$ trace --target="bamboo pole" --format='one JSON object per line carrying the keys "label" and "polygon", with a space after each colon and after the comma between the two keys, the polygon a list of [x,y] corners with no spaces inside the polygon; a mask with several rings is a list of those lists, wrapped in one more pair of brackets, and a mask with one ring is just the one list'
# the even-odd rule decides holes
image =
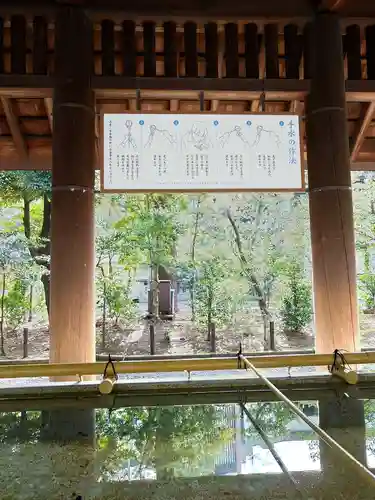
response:
{"label": "bamboo pole", "polygon": [[[144,373],[196,371],[225,370],[235,370],[238,366],[237,356],[227,357],[197,358],[187,359],[165,359],[117,362],[115,364],[117,373]],[[67,376],[102,375],[106,365],[103,361],[95,363],[70,363],[44,364],[0,365],[0,379],[7,378],[40,377]],[[328,366],[333,364],[333,354],[307,354],[305,355],[282,355],[256,356],[247,358],[256,368],[272,368],[314,366]],[[358,353],[345,353],[346,363],[355,365],[375,363],[375,352],[362,352]]]}
{"label": "bamboo pole", "polygon": [[328,434],[318,426],[309,418],[266,377],[260,373],[252,363],[242,355],[238,355],[248,369],[249,368],[264,382],[275,395],[289,407],[291,411],[308,425],[331,450],[335,452],[340,458],[344,458],[352,464],[357,470],[367,481],[371,481],[371,484],[375,485],[375,475],[360,462],[349,453],[346,449],[341,446]]}
{"label": "bamboo pole", "polygon": [[274,446],[274,445],[260,426],[255,418],[251,414],[247,408],[244,403],[240,403],[241,408],[248,418],[252,425],[260,436],[263,441],[266,445],[268,449],[279,466],[281,470],[286,476],[298,491],[298,486],[292,475],[291,475],[282,459],[279,455]]}

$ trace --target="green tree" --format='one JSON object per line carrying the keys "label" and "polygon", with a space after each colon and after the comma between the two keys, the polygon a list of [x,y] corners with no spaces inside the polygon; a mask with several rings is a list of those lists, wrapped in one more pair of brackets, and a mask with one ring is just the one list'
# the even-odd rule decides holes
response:
{"label": "green tree", "polygon": [[130,320],[134,315],[135,308],[131,296],[131,288],[136,270],[139,260],[139,252],[129,244],[126,233],[115,228],[113,221],[102,218],[97,220],[96,254],[97,258],[96,266],[97,270],[97,291],[98,303],[102,312],[102,350],[106,345],[106,326],[107,320],[114,320],[116,327],[120,319]]}
{"label": "green tree", "polygon": [[1,232],[0,241],[0,260],[1,282],[0,315],[0,351],[1,355],[5,356],[5,342],[4,335],[6,326],[14,327],[18,326],[22,319],[26,305],[25,304],[25,293],[24,295],[25,282],[16,271],[23,265],[29,262],[30,258],[24,239],[18,232]]}
{"label": "green tree", "polygon": [[147,195],[127,196],[120,201],[124,216],[116,224],[117,229],[126,233],[126,240],[140,251],[141,263],[147,264],[151,271],[151,308],[150,315],[152,320],[156,320],[159,315],[159,269],[162,265],[168,269],[173,269],[176,255],[176,247],[179,235],[183,232],[183,225],[179,218],[180,214],[186,207],[185,197],[168,194],[145,194]]}
{"label": "green tree", "polygon": [[303,270],[298,262],[293,262],[290,266],[288,273],[287,291],[283,298],[281,312],[284,328],[289,331],[300,332],[312,321],[312,296],[310,284],[306,282]]}
{"label": "green tree", "polygon": [[51,176],[50,172],[38,171],[4,171],[0,173],[0,191],[4,204],[19,211],[21,218],[23,231],[27,241],[30,254],[36,264],[42,268],[41,279],[44,290],[46,308],[49,314],[50,295],[49,297],[50,283],[49,271],[50,265],[50,238],[51,216]]}
{"label": "green tree", "polygon": [[234,312],[234,306],[239,300],[233,300],[233,295],[230,290],[226,287],[226,282],[231,275],[229,262],[218,257],[211,257],[213,258],[196,263],[197,277],[195,281],[195,285],[196,317],[198,324],[205,326],[209,337],[211,324],[213,323],[219,327],[227,324],[232,319]]}

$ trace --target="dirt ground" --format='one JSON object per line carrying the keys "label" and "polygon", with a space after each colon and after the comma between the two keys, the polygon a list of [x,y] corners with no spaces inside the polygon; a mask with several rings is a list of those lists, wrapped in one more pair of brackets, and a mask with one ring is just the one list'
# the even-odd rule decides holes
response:
{"label": "dirt ground", "polygon": [[[161,321],[156,325],[155,340],[157,354],[163,354],[184,355],[210,352],[210,344],[207,340],[207,333],[199,330],[193,326],[189,318],[179,315],[172,321]],[[102,325],[98,321],[97,328],[97,352],[121,355],[125,357],[136,355],[146,355],[150,354],[149,333],[148,322],[143,320],[138,323],[127,327],[108,325],[106,333],[107,340],[105,350],[101,346]],[[266,351],[262,321],[254,315],[252,321],[248,318],[229,327],[216,331],[216,353],[237,353],[241,341],[244,350],[248,352]],[[276,350],[280,351],[289,350],[305,350],[312,349],[314,345],[314,339],[312,329],[308,329],[303,334],[287,333],[283,332],[276,321],[275,335],[276,339]],[[29,332],[29,359],[47,359],[49,354],[49,335],[48,326],[41,324],[36,324]],[[362,347],[375,348],[375,315],[362,315],[360,319],[361,341]],[[20,331],[7,333],[5,339],[6,359],[21,359],[23,354],[22,345],[24,332]]]}

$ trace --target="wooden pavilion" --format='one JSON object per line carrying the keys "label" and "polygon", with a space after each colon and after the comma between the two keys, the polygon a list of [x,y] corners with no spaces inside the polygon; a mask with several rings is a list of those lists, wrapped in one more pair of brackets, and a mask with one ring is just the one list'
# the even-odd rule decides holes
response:
{"label": "wooden pavilion", "polygon": [[98,165],[100,112],[152,111],[273,112],[293,111],[304,115],[304,146],[308,169],[313,265],[317,351],[330,352],[336,347],[354,351],[358,346],[358,329],[355,252],[350,169],[375,170],[375,2],[364,0],[262,0],[229,2],[225,0],[139,0],[133,3],[120,0],[2,0],[0,8],[0,169],[52,169],[51,294],[51,360],[55,362],[82,362],[95,360],[94,293],[94,168]]}

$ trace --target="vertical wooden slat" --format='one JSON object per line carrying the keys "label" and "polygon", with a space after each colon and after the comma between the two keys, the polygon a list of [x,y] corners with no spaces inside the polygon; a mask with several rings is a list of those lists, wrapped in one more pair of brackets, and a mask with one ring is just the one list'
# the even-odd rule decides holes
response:
{"label": "vertical wooden slat", "polygon": [[264,26],[265,42],[265,52],[266,62],[265,66],[266,70],[266,78],[278,78],[279,76],[278,46],[278,28],[277,24],[268,24]]}
{"label": "vertical wooden slat", "polygon": [[298,34],[298,26],[290,24],[284,27],[285,58],[285,62],[286,78],[299,79],[299,72],[300,64],[302,53],[302,41]]}
{"label": "vertical wooden slat", "polygon": [[188,77],[198,77],[198,65],[197,42],[197,27],[196,23],[192,22],[186,22],[184,25],[184,40],[185,62],[185,75]]}
{"label": "vertical wooden slat", "polygon": [[205,25],[205,47],[206,69],[206,77],[211,78],[218,78],[218,28],[216,23],[210,22]]}
{"label": "vertical wooden slat", "polygon": [[176,23],[172,22],[165,22],[164,25],[164,75],[167,77],[177,77],[178,74],[177,69],[177,44],[176,27]]}
{"label": "vertical wooden slat", "polygon": [[342,43],[343,53],[343,57],[345,58],[347,54],[347,36],[348,35],[344,34],[342,36]]}
{"label": "vertical wooden slat", "polygon": [[155,41],[155,23],[151,21],[147,21],[143,23],[143,31],[144,65],[144,76],[151,77],[156,75],[156,64]]}
{"label": "vertical wooden slat", "polygon": [[4,73],[4,22],[3,18],[0,18],[0,73]]}
{"label": "vertical wooden slat", "polygon": [[135,22],[127,20],[122,23],[123,32],[122,35],[122,49],[123,71],[123,75],[132,77],[136,75],[136,57],[137,53],[135,33]]}
{"label": "vertical wooden slat", "polygon": [[256,23],[250,23],[245,25],[245,60],[246,78],[259,78],[259,44],[258,29]]}
{"label": "vertical wooden slat", "polygon": [[373,80],[375,79],[375,25],[371,25],[366,27],[366,48],[367,70],[367,78]]}
{"label": "vertical wooden slat", "polygon": [[22,74],[26,73],[26,21],[24,16],[18,15],[11,16],[11,72],[15,74]]}
{"label": "vertical wooden slat", "polygon": [[303,57],[304,79],[310,79],[312,74],[313,58],[313,49],[312,45],[313,41],[313,32],[311,23],[307,23],[304,28],[303,35]]}
{"label": "vertical wooden slat", "polygon": [[109,19],[104,19],[101,23],[101,46],[102,54],[101,52],[102,62],[102,75],[115,75],[115,47],[114,26],[114,22]]}
{"label": "vertical wooden slat", "polygon": [[361,42],[360,27],[357,25],[352,25],[347,27],[346,32],[346,40],[345,42],[347,55],[348,77],[349,80],[360,80],[362,75],[361,54]]}
{"label": "vertical wooden slat", "polygon": [[33,27],[33,74],[48,74],[48,26],[47,21],[44,17],[38,16],[34,18]]}
{"label": "vertical wooden slat", "polygon": [[236,23],[227,23],[225,26],[225,55],[226,73],[226,77],[231,78],[237,78],[239,75],[239,66],[238,43],[238,27]]}

